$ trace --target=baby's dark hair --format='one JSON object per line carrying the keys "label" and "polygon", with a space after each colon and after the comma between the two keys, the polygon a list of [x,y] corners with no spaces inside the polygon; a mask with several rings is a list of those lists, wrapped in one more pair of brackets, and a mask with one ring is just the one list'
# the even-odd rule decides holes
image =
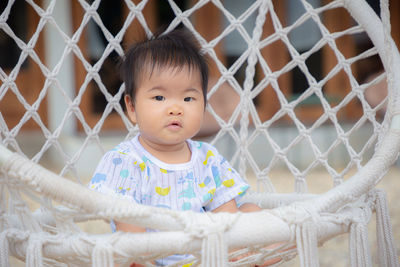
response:
{"label": "baby's dark hair", "polygon": [[158,34],[147,40],[136,43],[128,49],[120,66],[121,77],[125,85],[125,94],[130,96],[134,103],[137,86],[143,72],[150,71],[150,76],[155,68],[174,67],[181,69],[188,66],[189,71],[198,70],[201,76],[201,84],[205,104],[207,97],[208,73],[208,66],[205,58],[200,52],[199,46],[192,35],[188,30],[180,29],[163,34]]}

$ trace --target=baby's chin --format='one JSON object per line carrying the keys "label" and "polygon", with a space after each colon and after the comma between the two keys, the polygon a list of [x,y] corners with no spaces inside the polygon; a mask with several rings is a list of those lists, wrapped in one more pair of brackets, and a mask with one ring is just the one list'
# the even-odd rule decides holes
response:
{"label": "baby's chin", "polygon": [[181,146],[186,145],[186,142],[188,138],[177,138],[175,139],[171,138],[167,138],[169,139],[157,140],[145,140],[146,143],[154,146],[162,148],[163,147],[168,147]]}

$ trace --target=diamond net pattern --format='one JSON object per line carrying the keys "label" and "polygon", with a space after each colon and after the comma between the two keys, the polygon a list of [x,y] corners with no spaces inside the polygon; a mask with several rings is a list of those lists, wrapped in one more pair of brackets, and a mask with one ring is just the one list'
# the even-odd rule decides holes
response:
{"label": "diamond net pattern", "polygon": [[[182,24],[194,34],[211,62],[214,82],[209,91],[208,111],[218,124],[219,131],[210,139],[213,144],[218,144],[226,138],[234,148],[227,157],[238,167],[243,176],[253,174],[266,186],[263,190],[274,191],[270,176],[271,171],[282,168],[288,170],[296,180],[295,191],[307,191],[307,176],[315,170],[323,168],[329,173],[334,184],[341,183],[348,173],[360,167],[370,158],[380,130],[386,102],[384,96],[372,103],[367,101],[367,95],[380,90],[379,84],[384,84],[385,74],[380,74],[368,80],[360,76],[374,73],[360,71],[364,65],[374,61],[380,63],[375,46],[367,47],[359,40],[367,37],[361,26],[351,19],[341,5],[341,1],[335,1],[323,6],[315,6],[304,1],[299,6],[303,12],[288,20],[283,12],[274,10],[274,2],[256,1],[241,12],[217,2],[199,1],[183,9],[170,0],[169,7],[175,16],[165,30],[171,30]],[[77,165],[88,146],[94,143],[99,147],[98,154],[103,153],[105,149],[102,144],[103,123],[116,115],[128,132],[127,139],[137,131],[129,121],[121,104],[124,87],[121,83],[114,92],[110,91],[100,73],[112,53],[122,58],[124,49],[124,37],[131,26],[136,26],[148,36],[153,35],[143,11],[150,1],[143,1],[136,5],[129,1],[121,3],[127,14],[121,28],[112,32],[105,25],[98,11],[101,1],[78,1],[79,9],[84,12],[75,31],[68,33],[54,17],[55,1],[41,6],[32,1],[27,1],[28,7],[38,20],[32,35],[24,40],[15,34],[7,22],[13,10],[13,0],[5,6],[1,16],[1,31],[4,36],[11,38],[20,51],[17,63],[11,68],[0,70],[1,80],[0,100],[4,109],[9,98],[24,111],[18,123],[14,123],[6,116],[1,116],[2,142],[22,154],[27,154],[36,162],[40,162],[50,150],[61,158],[63,168],[56,171],[63,175],[77,172]],[[210,6],[226,22],[215,36],[203,36],[194,20],[196,13]],[[88,30],[94,23],[107,43],[96,62],[87,58],[80,45]],[[38,52],[46,28],[53,30],[64,45],[57,57],[58,61],[52,64],[45,61]],[[32,96],[20,89],[21,76],[26,61],[38,68],[37,76],[44,81],[36,95]],[[18,141],[23,134],[26,123],[35,124],[44,140],[39,150],[27,153]],[[50,126],[48,120],[49,115],[38,111],[45,108],[53,91],[65,97],[63,116]],[[94,87],[106,103],[97,121],[90,121],[81,109],[89,102],[85,96],[90,94]],[[72,93],[60,77],[71,57],[82,72],[83,80]],[[71,121],[78,125],[82,144],[74,151],[66,151],[61,141],[66,128],[70,127]],[[317,38],[307,50],[296,48],[296,35],[301,34],[303,25],[316,29],[314,34]],[[229,64],[221,52],[221,45],[230,41],[233,35],[244,48]],[[222,103],[212,100],[225,87],[229,87],[226,97],[233,99],[229,106],[230,114],[223,113],[218,107]],[[324,22],[336,14],[342,14],[349,17],[349,28],[338,29]],[[316,66],[324,71],[317,74],[311,62],[317,56],[322,63]],[[299,79],[307,83],[299,93],[296,87]],[[281,55],[283,60],[278,61],[271,56],[271,51]],[[265,151],[263,159],[257,159],[260,149]],[[284,130],[287,126],[287,138],[282,138]],[[352,45],[354,51],[347,50],[345,45]],[[313,115],[302,115],[310,109]]]}
{"label": "diamond net pattern", "polygon": [[[387,96],[381,93],[386,87],[386,75],[382,67],[381,57],[362,26],[352,18],[340,0],[317,6],[313,1],[297,1],[295,15],[277,1],[254,1],[242,10],[234,6],[234,1],[214,1],[200,0],[183,6],[170,0],[163,4],[173,15],[165,30],[169,31],[182,25],[192,32],[209,58],[212,82],[209,89],[207,115],[213,128],[211,135],[197,137],[209,141],[220,149],[244,177],[256,180],[256,190],[260,192],[276,192],[275,183],[282,170],[290,174],[291,192],[306,193],[315,176],[321,173],[328,174],[327,188],[338,185],[362,167],[373,155],[374,149],[387,126],[384,116],[387,108]],[[0,34],[8,39],[17,50],[16,59],[12,66],[0,67],[0,115],[1,143],[62,175],[84,184],[91,178],[79,170],[92,152],[91,160],[97,159],[109,148],[105,144],[115,133],[115,128],[127,139],[135,135],[137,130],[124,113],[122,103],[124,84],[111,85],[107,80],[109,62],[123,56],[126,45],[132,41],[132,32],[141,32],[150,38],[156,28],[153,14],[146,11],[157,4],[153,1],[119,1],[123,19],[119,27],[111,29],[104,21],[105,17],[101,11],[105,1],[89,1],[79,0],[71,2],[71,22],[67,23],[57,16],[57,1],[39,1],[27,0],[24,7],[32,22],[31,31],[22,36],[10,22],[17,13],[18,1],[9,1],[2,5],[0,17]],[[106,45],[97,50],[92,47],[88,35],[94,26]],[[32,150],[25,148],[28,129],[36,129],[32,135],[38,135],[38,145]],[[210,30],[205,22],[204,15],[212,11],[222,22]],[[20,188],[21,193],[50,208],[52,203]],[[53,95],[63,98],[60,107],[52,108]],[[13,117],[5,110],[11,106],[23,111]],[[39,80],[37,89],[28,87],[32,78]],[[34,68],[34,76],[23,76],[28,68]],[[2,196],[13,194],[12,189],[8,192],[2,184]],[[73,73],[74,81],[66,80],[64,73]],[[336,15],[342,16],[344,23],[334,23]],[[103,103],[99,112],[94,112],[99,101]],[[48,165],[48,161],[55,158],[57,164]],[[309,38],[298,37],[312,31]],[[93,120],[90,113],[99,113]],[[53,40],[46,40],[47,36],[52,36]],[[116,126],[108,127],[116,120]]]}

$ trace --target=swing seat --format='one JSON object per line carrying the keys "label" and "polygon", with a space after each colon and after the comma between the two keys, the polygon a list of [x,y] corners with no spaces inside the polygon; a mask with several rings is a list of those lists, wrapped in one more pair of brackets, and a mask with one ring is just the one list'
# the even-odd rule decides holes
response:
{"label": "swing seat", "polygon": [[[397,159],[400,151],[400,75],[400,54],[390,35],[390,27],[388,3],[382,0],[380,19],[364,0],[336,0],[317,8],[305,1],[300,1],[306,12],[292,24],[283,27],[277,16],[272,1],[257,0],[237,19],[218,1],[210,1],[230,20],[230,25],[213,41],[207,42],[196,30],[188,16],[205,5],[209,1],[200,1],[184,12],[172,1],[168,1],[177,16],[166,30],[172,30],[182,22],[195,36],[212,62],[216,63],[221,75],[209,92],[209,98],[224,84],[228,82],[240,99],[228,122],[220,118],[211,105],[206,108],[221,128],[210,140],[212,144],[218,144],[228,134],[236,148],[230,160],[244,178],[248,178],[249,169],[255,173],[258,187],[244,196],[244,201],[255,203],[263,208],[262,212],[246,213],[197,213],[190,211],[177,211],[141,205],[116,196],[105,195],[91,190],[78,180],[70,179],[57,174],[37,163],[44,152],[30,160],[20,149],[21,142],[15,137],[23,123],[10,130],[5,123],[6,119],[0,114],[0,170],[0,266],[10,266],[10,256],[23,260],[27,266],[112,266],[116,263],[127,267],[133,262],[153,266],[154,260],[176,254],[190,254],[194,256],[171,266],[251,266],[274,260],[281,264],[298,256],[301,266],[319,266],[318,249],[324,242],[344,233],[349,233],[350,266],[372,266],[367,233],[367,227],[372,215],[376,213],[379,265],[384,266],[400,266],[391,226],[385,193],[375,187]],[[228,68],[218,59],[214,50],[217,43],[236,28],[246,40],[248,47],[235,64]],[[135,233],[120,232],[93,234],[82,230],[77,224],[94,220],[119,221],[157,230],[157,232]],[[320,29],[322,38],[309,50],[301,54],[292,46],[288,37],[293,29],[300,26],[310,18]],[[309,71],[306,62],[310,55],[327,45],[334,53],[338,63],[318,82]],[[335,43],[340,37],[366,32],[374,47],[347,59]],[[287,98],[279,85],[279,78],[297,67],[306,75],[309,87],[297,97]],[[372,55],[378,55],[385,71],[369,81],[362,83],[357,80],[350,65]],[[342,7],[349,12],[355,23],[351,28],[330,34],[318,15]],[[269,119],[262,121],[253,100],[268,86],[272,86],[281,108]],[[279,70],[271,70],[261,50],[277,40],[285,44],[292,59]],[[295,193],[276,193],[269,173],[282,162],[294,176]],[[324,193],[315,194],[308,192],[306,176],[316,167],[322,167],[333,179],[333,187]],[[286,146],[281,146],[270,136],[274,123],[289,118],[297,129],[298,135]],[[344,73],[350,81],[351,88],[345,97],[338,99],[325,95],[324,86],[339,73]],[[316,159],[303,170],[291,162],[290,150],[305,139]],[[306,125],[297,116],[296,111],[313,94],[323,113],[312,125]],[[360,102],[363,115],[346,130],[342,128],[338,113],[354,99]],[[313,138],[313,131],[322,125],[330,123],[337,136],[333,144],[326,149],[321,149]],[[329,160],[339,143],[350,153],[350,159],[343,171],[336,171]],[[366,100],[365,91],[382,82],[387,84],[387,96],[373,108]],[[351,139],[353,133],[361,129],[365,122],[373,128],[373,133],[359,151],[353,148]],[[108,99],[110,106],[115,108],[129,128],[128,139],[138,132],[124,114],[118,101],[124,89],[123,84],[116,96]],[[11,76],[0,68],[1,90],[19,91],[14,81],[23,59]],[[137,16],[149,35],[152,35],[141,13],[147,1],[137,4],[129,3],[128,21]],[[250,148],[260,136],[269,142],[271,149],[255,160]],[[41,23],[55,23],[51,16],[56,1],[50,3],[46,10],[28,1],[42,18]],[[101,122],[91,130],[84,127],[87,134],[82,150],[91,141],[97,142],[101,148],[99,135]],[[247,33],[241,25],[252,11],[257,14],[252,34]],[[233,75],[243,62],[247,62],[243,87],[233,79]],[[264,38],[262,30],[267,16],[271,16],[275,32]],[[65,39],[71,50],[79,56],[79,48],[74,40],[81,32],[80,28],[72,38],[65,35]],[[40,62],[47,85],[59,80]],[[46,146],[57,143],[59,128],[53,134],[43,126],[48,139]],[[81,3],[86,13],[101,21],[94,6],[86,3]],[[21,44],[21,58],[33,53],[28,44]],[[261,69],[265,77],[255,85],[256,66]],[[71,107],[66,111],[80,115],[75,101],[67,101]],[[65,164],[67,169],[78,161],[81,150]],[[271,150],[273,154],[263,169],[256,162],[264,162]],[[0,27],[12,36],[6,22],[0,19]],[[123,49],[113,40],[109,44],[119,52]],[[26,103],[27,114],[39,115]],[[375,150],[366,161],[368,148]],[[385,115],[380,121],[377,114],[383,110]],[[350,175],[353,166],[356,172]],[[121,31],[126,31],[127,24]]]}

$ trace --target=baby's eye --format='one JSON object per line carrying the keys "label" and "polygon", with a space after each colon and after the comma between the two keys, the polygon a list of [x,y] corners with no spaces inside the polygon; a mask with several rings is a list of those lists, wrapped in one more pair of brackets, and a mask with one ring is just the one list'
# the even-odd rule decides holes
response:
{"label": "baby's eye", "polygon": [[161,101],[165,100],[165,97],[160,95],[156,96],[153,98],[157,101]]}
{"label": "baby's eye", "polygon": [[194,100],[194,98],[192,97],[185,97],[184,100],[185,102],[189,102]]}

